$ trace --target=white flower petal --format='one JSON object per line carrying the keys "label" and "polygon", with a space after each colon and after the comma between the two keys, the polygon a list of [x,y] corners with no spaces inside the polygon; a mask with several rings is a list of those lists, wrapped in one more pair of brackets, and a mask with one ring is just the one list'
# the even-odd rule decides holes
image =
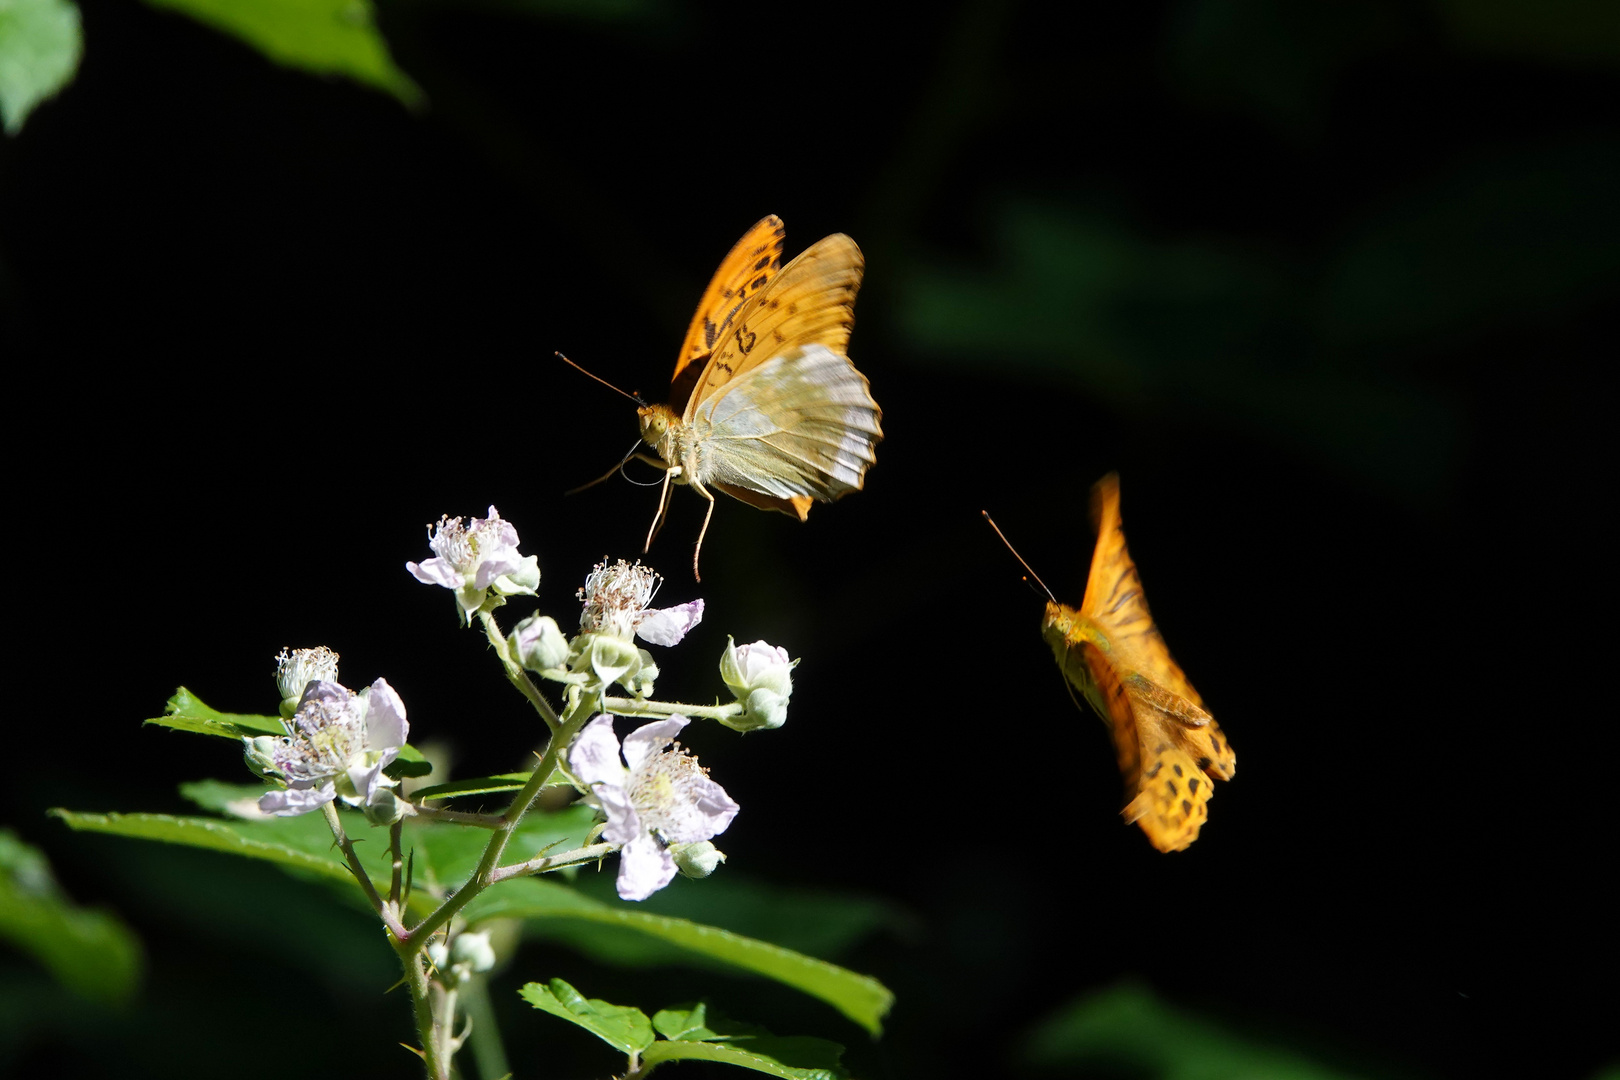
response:
{"label": "white flower petal", "polygon": [[684,717],[675,714],[667,719],[643,725],[624,739],[624,757],[632,771],[638,769],[645,760],[668,745],[690,721]]}
{"label": "white flower petal", "polygon": [[669,853],[651,836],[643,835],[625,845],[620,854],[620,866],[617,881],[617,893],[623,900],[641,901],[669,884],[676,873],[676,865]]}
{"label": "white flower petal", "polygon": [[279,816],[294,816],[315,810],[335,798],[335,785],[329,781],[316,788],[293,788],[268,792],[259,799],[259,808],[262,812]]}
{"label": "white flower petal", "polygon": [[409,728],[404,705],[398,694],[384,679],[379,677],[371,686],[367,699],[366,726],[366,739],[368,748],[374,750],[396,749],[406,744]]}
{"label": "white flower petal", "polygon": [[593,787],[598,802],[608,818],[601,838],[607,843],[621,845],[629,843],[640,837],[648,835],[627,791],[622,787],[604,783]]}
{"label": "white flower petal", "polygon": [[593,788],[599,784],[622,788],[627,772],[620,758],[619,742],[613,730],[611,716],[603,714],[590,721],[576,739],[569,752],[569,766],[579,779]]}
{"label": "white flower petal", "polygon": [[678,643],[687,633],[701,621],[705,602],[700,598],[684,604],[664,609],[649,610],[643,613],[636,626],[636,635],[649,643],[662,646],[671,646]]}
{"label": "white flower petal", "polygon": [[423,563],[407,562],[407,570],[421,582],[456,589],[462,585],[463,575],[447,560],[440,557],[430,559]]}

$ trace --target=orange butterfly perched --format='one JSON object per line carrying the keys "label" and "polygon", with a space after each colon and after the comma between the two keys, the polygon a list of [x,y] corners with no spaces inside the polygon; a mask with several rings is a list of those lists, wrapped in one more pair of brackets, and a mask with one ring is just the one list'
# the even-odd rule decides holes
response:
{"label": "orange butterfly perched", "polygon": [[1093,486],[1090,515],[1098,537],[1080,610],[1050,600],[1042,622],[1042,632],[1067,680],[1080,691],[1111,731],[1126,790],[1125,820],[1139,825],[1155,848],[1164,852],[1183,850],[1195,841],[1206,818],[1213,779],[1230,780],[1235,774],[1235,753],[1199,696],[1171,656],[1144,600],[1139,573],[1127,549],[1120,516],[1118,476],[1111,473]]}
{"label": "orange butterfly perched", "polygon": [[770,215],[753,226],[725,257],[703,295],[677,359],[669,404],[643,405],[639,410],[641,438],[655,449],[665,473],[664,489],[647,541],[649,545],[667,511],[671,481],[688,485],[710,502],[694,554],[694,574],[714,505],[711,487],[759,508],[781,511],[805,521],[812,500],[832,501],[861,487],[881,436],[881,411],[872,398],[867,380],[845,355],[865,261],[853,240],[841,233],[825,237],[782,268],[779,263],[786,230],[779,219]]}

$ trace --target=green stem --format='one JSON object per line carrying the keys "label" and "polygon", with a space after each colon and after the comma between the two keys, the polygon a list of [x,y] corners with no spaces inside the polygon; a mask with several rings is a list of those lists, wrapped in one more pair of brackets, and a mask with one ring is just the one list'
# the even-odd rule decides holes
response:
{"label": "green stem", "polygon": [[348,868],[361,887],[368,900],[396,939],[403,938],[406,933],[394,910],[384,901],[358,859],[352,842],[347,836],[335,806],[331,801],[322,805],[323,812],[337,844],[344,855]]}
{"label": "green stem", "polygon": [[412,998],[413,1014],[424,1061],[433,1080],[449,1080],[441,1076],[438,1070],[439,1048],[432,999],[432,990],[422,958],[419,942],[399,941],[394,945],[403,967]]}
{"label": "green stem", "polygon": [[402,910],[403,857],[401,840],[402,836],[402,820],[393,823],[390,828],[391,879],[390,887],[389,902],[395,912]]}
{"label": "green stem", "polygon": [[445,924],[463,907],[492,883],[508,841],[537,796],[546,779],[555,771],[560,757],[586,723],[598,711],[594,707],[599,695],[578,695],[571,704],[531,776],[509,806],[487,844],[477,868],[465,885],[416,927],[407,932],[410,938],[425,940]]}
{"label": "green stem", "polygon": [[521,863],[500,867],[490,874],[491,883],[529,874],[535,874],[574,865],[596,861],[615,851],[618,845],[599,843],[555,855],[539,856]]}
{"label": "green stem", "polygon": [[480,1076],[486,1080],[491,1080],[512,1074],[500,1035],[489,994],[487,977],[479,976],[468,981],[463,992],[463,1008],[471,1026],[470,1048]]}
{"label": "green stem", "polygon": [[542,695],[522,667],[512,656],[506,637],[501,632],[492,613],[480,611],[479,616],[489,640],[496,651],[508,679],[530,702],[553,733],[559,729],[559,719],[555,711]]}
{"label": "green stem", "polygon": [[474,826],[479,828],[494,829],[500,827],[505,820],[504,815],[473,813],[413,804],[416,815],[427,820],[440,821]]}
{"label": "green stem", "polygon": [[706,706],[661,702],[649,700],[608,697],[603,700],[603,710],[619,715],[630,716],[662,716],[681,715],[690,718],[696,717],[721,720],[742,715],[746,708],[741,702],[734,702],[726,705]]}

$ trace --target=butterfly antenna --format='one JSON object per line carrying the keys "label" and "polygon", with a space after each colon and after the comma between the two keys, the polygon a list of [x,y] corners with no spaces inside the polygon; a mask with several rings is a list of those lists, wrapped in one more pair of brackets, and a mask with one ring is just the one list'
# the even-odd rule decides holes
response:
{"label": "butterfly antenna", "polygon": [[641,443],[638,439],[621,461],[603,475],[575,488],[565,492],[565,496],[570,496],[604,482],[622,470],[627,463],[636,453]]}
{"label": "butterfly antenna", "polygon": [[1056,599],[1049,589],[1008,540],[990,516],[987,511],[981,511],[984,518],[1004,544],[1051,600],[1055,603]]}
{"label": "butterfly antenna", "polygon": [[[635,401],[641,406],[645,407],[647,403],[637,395],[626,392],[603,379],[574,362],[559,351],[554,354],[564,362],[585,374],[590,378]],[[612,476],[611,472],[607,475]]]}

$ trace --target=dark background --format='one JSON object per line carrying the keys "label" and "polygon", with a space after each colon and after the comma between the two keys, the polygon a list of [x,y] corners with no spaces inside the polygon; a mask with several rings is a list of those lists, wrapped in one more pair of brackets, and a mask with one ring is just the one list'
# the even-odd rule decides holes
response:
{"label": "dark background", "polygon": [[[238,772],[229,747],[140,727],[180,682],[225,710],[272,711],[272,657],[282,645],[330,644],[353,686],[384,674],[408,702],[415,741],[447,740],[467,776],[519,767],[537,735],[476,634],[457,630],[450,598],[407,577],[430,519],[500,507],[544,571],[540,608],[566,621],[592,560],[636,555],[657,496],[621,479],[563,498],[626,451],[636,433],[632,405],[551,358],[558,348],[613,382],[657,398],[697,295],[731,242],[766,212],[788,223],[788,256],[834,230],[854,235],[869,259],[851,354],[870,379],[887,434],[864,491],[799,523],[722,501],[696,586],[685,569],[703,504],[684,491],[648,560],[667,574],[662,600],[707,599],[706,622],[663,662],[660,697],[708,701],[725,635],[778,642],[803,659],[787,727],[745,739],[696,725],[688,740],[745,809],[724,839],[728,875],[888,898],[901,917],[840,962],[883,979],[899,996],[884,1039],[874,1044],[827,1009],[703,974],[602,971],[555,947],[522,952],[508,981],[564,975],[591,995],[654,1007],[702,992],[778,1029],[840,1038],[858,1076],[1038,1074],[1017,1049],[1034,1023],[1071,999],[1134,977],[1177,1006],[1369,1076],[1587,1076],[1615,1055],[1612,744],[1596,625],[1608,612],[1592,516],[1613,497],[1612,473],[1594,469],[1611,409],[1589,372],[1613,351],[1620,165],[1614,30],[1601,6],[1216,0],[1118,5],[607,5],[538,13],[522,4],[382,3],[383,32],[430,104],[415,114],[380,93],[292,72],[187,19],[133,4],[88,0],[79,79],[0,146],[0,345],[8,361],[14,632],[0,820],[46,851],[76,899],[116,907],[146,940],[150,971],[135,1011],[80,1027],[45,1010],[11,1067],[154,1075],[405,1074],[390,1045],[410,1035],[386,950],[275,872],[217,857],[69,834],[44,808],[185,810],[176,782]],[[1091,482],[1119,470],[1128,532],[1161,628],[1242,759],[1192,850],[1163,856],[1118,821],[1119,785],[1105,731],[1071,703],[1037,632],[1042,601],[978,516],[989,509],[1061,599],[1078,604],[1091,544],[1084,507]],[[560,1075],[605,1075],[612,1057],[521,1007],[504,1021],[520,1077],[545,1039],[575,1055]],[[340,977],[308,959],[333,949],[353,958]],[[28,964],[5,954],[0,977],[31,987]]]}

